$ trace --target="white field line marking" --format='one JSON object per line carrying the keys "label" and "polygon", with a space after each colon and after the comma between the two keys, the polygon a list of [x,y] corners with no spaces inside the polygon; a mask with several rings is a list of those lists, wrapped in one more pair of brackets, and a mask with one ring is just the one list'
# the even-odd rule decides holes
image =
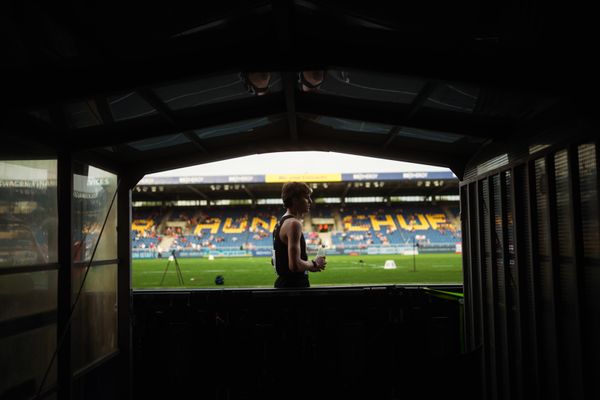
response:
{"label": "white field line marking", "polygon": [[[206,270],[196,271],[186,270],[182,270],[182,273],[191,273],[216,272],[225,272],[228,270]],[[136,273],[147,274],[162,274],[165,272],[163,271],[136,271]],[[168,275],[169,274],[177,271],[167,271]]]}
{"label": "white field line marking", "polygon": [[[352,262],[352,264],[366,266],[366,267],[375,268],[379,269],[379,268],[383,269],[384,267],[383,265],[379,265],[366,263]],[[342,267],[339,269],[362,269],[364,268],[358,267]],[[402,265],[397,265],[397,268],[403,268],[406,266]]]}

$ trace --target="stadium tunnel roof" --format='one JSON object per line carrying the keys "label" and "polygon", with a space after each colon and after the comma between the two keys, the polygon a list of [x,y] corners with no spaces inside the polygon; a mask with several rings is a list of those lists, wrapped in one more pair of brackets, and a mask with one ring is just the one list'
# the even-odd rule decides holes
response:
{"label": "stadium tunnel roof", "polygon": [[231,175],[184,177],[145,177],[140,180],[134,191],[134,201],[187,200],[200,198],[208,201],[223,199],[262,199],[266,198],[277,199],[281,197],[281,183],[292,180],[310,182],[313,190],[313,198],[335,198],[344,199],[348,197],[371,197],[378,196],[388,199],[394,196],[417,196],[429,198],[452,195],[456,196],[458,189],[458,179],[450,172],[428,172],[333,174]]}
{"label": "stadium tunnel roof", "polygon": [[[497,1],[485,5],[473,1],[432,5],[423,3],[365,2],[328,0],[253,1],[219,1],[193,5],[175,0],[165,5],[100,2],[96,4],[38,2],[29,0],[6,5],[0,14],[3,55],[0,118],[8,150],[13,156],[16,148],[43,156],[53,152],[74,151],[97,164],[140,177],[148,173],[255,153],[294,150],[338,151],[449,167],[461,179],[469,160],[488,146],[522,142],[526,147],[535,144],[535,136],[566,119],[593,115],[594,87],[590,50],[580,51],[591,43],[594,24],[587,24],[581,14],[574,29],[562,29],[574,13],[535,2],[524,2],[523,6]],[[252,71],[269,72],[266,92],[247,74]],[[308,85],[303,71],[324,71],[320,86]]]}

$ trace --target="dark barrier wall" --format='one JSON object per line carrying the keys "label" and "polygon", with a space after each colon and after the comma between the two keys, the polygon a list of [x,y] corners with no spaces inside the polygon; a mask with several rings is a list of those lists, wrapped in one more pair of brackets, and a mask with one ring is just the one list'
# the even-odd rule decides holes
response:
{"label": "dark barrier wall", "polygon": [[[431,295],[420,288],[385,287],[309,289],[292,291],[275,290],[225,290],[186,292],[134,292],[134,392],[137,398],[180,398],[184,397],[227,399],[266,398],[363,398],[386,399],[401,398],[410,394],[419,394],[420,398],[434,398],[441,395],[457,394],[464,398],[476,398],[479,366],[473,355],[461,355],[461,328],[460,303],[455,300],[445,300]],[[462,287],[444,288],[455,292]]]}
{"label": "dark barrier wall", "polygon": [[470,348],[482,347],[483,386],[487,399],[598,399],[600,376],[600,303],[596,297],[600,286],[600,231],[598,217],[598,149],[595,143],[580,142],[552,146],[530,146],[526,158],[512,164],[497,157],[472,169],[478,172],[461,184],[461,201],[463,228],[463,257],[466,310],[467,342]]}

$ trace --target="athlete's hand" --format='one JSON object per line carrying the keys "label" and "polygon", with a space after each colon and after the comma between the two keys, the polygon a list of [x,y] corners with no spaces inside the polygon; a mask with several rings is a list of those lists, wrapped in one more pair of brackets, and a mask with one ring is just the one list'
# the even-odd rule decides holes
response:
{"label": "athlete's hand", "polygon": [[318,270],[321,271],[325,269],[327,263],[326,261],[326,257],[324,256],[320,256],[315,259],[315,260],[317,267]]}

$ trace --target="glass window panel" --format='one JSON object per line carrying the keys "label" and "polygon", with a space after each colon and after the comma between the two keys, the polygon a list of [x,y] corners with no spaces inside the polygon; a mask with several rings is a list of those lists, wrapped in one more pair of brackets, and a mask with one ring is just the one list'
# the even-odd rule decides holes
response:
{"label": "glass window panel", "polygon": [[305,114],[298,114],[302,118],[338,130],[352,131],[355,132],[381,134],[388,134],[393,127],[392,125],[383,124],[353,120],[324,116],[316,116]]}
{"label": "glass window panel", "polygon": [[[57,325],[53,324],[17,335],[6,337],[0,339],[0,358],[2,365],[8,368],[3,368],[0,380],[0,399],[19,398],[25,399],[32,398],[36,393],[51,359],[52,355],[56,348],[57,339],[56,334]],[[56,363],[54,363],[43,387],[47,390],[56,384]],[[7,366],[7,359],[10,361]]]}
{"label": "glass window panel", "polygon": [[140,151],[147,151],[170,147],[190,143],[184,134],[179,133],[179,134],[164,136],[128,143],[128,145]]}
{"label": "glass window panel", "polygon": [[149,116],[157,113],[158,112],[136,92],[131,92],[116,96],[108,97],[108,103],[114,120],[119,121]]}
{"label": "glass window panel", "polygon": [[27,273],[9,274],[0,276],[0,312],[0,321],[4,321],[15,318],[22,317],[46,311],[56,310],[57,306],[57,270],[52,270],[48,271],[43,271]]}
{"label": "glass window panel", "polygon": [[425,81],[417,78],[378,73],[368,72],[356,70],[328,70],[323,82],[317,90],[318,93],[369,100],[407,104],[411,103],[424,86]]}
{"label": "glass window panel", "polygon": [[462,135],[452,133],[431,131],[421,129],[406,127],[400,129],[397,135],[401,137],[423,140],[433,141],[447,143],[453,143],[465,137]]}
{"label": "glass window panel", "polygon": [[[74,174],[73,216],[73,233],[74,262],[80,262],[89,261],[99,236],[102,225],[107,215],[112,199],[117,187],[117,177],[113,174],[91,166],[87,167],[81,165],[81,169],[87,169],[86,174]],[[117,219],[117,203],[115,199],[93,261],[117,259],[117,235],[116,231]]]}
{"label": "glass window panel", "polygon": [[0,267],[9,267],[53,263],[57,261],[57,241],[58,229],[57,206],[57,165],[56,160],[20,160],[18,161],[0,161]]}
{"label": "glass window panel", "polygon": [[96,104],[94,100],[88,100],[67,104],[65,107],[65,114],[67,122],[70,128],[81,128],[100,125],[104,123],[103,122]]}
{"label": "glass window panel", "polygon": [[[83,290],[73,315],[72,324],[72,359],[73,373],[77,371],[102,357],[111,353],[117,348],[117,264],[91,267],[86,279]],[[85,267],[73,266],[72,301],[74,301],[85,273]]]}
{"label": "glass window panel", "polygon": [[452,83],[443,84],[437,85],[431,94],[424,103],[424,107],[460,112],[472,113],[477,103],[479,96],[479,88],[462,84]]}
{"label": "glass window panel", "polygon": [[278,117],[265,117],[237,122],[206,128],[194,131],[198,138],[204,139],[246,132],[251,132],[258,128],[268,125],[281,119]]}
{"label": "glass window panel", "polygon": [[[194,81],[175,84],[158,88],[155,91],[159,98],[172,110],[176,110],[204,105],[229,101],[252,97],[254,96],[253,91],[249,90],[248,83],[247,74],[237,73],[223,75],[200,79]],[[268,73],[268,92],[272,92],[281,91],[281,77],[279,73]]]}

